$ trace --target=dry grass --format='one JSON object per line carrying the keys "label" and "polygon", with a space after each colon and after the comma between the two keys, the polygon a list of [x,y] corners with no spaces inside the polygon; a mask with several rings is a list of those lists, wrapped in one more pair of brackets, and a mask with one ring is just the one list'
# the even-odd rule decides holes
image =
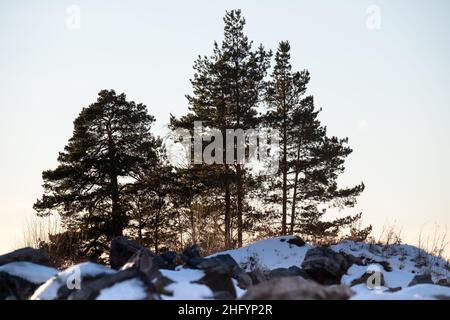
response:
{"label": "dry grass", "polygon": [[438,258],[448,259],[445,254],[447,246],[449,245],[449,241],[447,239],[447,229],[446,225],[443,229],[437,224],[435,224],[433,231],[431,235],[429,234],[424,237],[423,228],[421,230],[419,234],[418,244],[418,248]]}
{"label": "dry grass", "polygon": [[40,247],[42,243],[49,241],[51,235],[55,235],[63,231],[62,230],[59,219],[58,217],[53,215],[46,217],[40,217],[33,215],[25,219],[23,238],[21,242],[18,247],[31,247],[36,248]]}
{"label": "dry grass", "polygon": [[397,226],[395,223],[388,225],[384,225],[377,241],[378,244],[388,247],[390,245],[397,245],[402,243],[402,228]]}

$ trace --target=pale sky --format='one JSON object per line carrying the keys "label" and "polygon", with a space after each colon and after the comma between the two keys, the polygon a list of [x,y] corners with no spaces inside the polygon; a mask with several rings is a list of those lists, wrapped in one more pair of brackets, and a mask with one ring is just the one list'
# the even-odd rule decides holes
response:
{"label": "pale sky", "polygon": [[[316,105],[323,108],[321,119],[331,135],[349,136],[349,144],[354,150],[347,163],[347,171],[341,180],[343,186],[364,182],[366,187],[357,207],[345,212],[352,213],[363,212],[364,222],[374,224],[376,236],[384,225],[394,223],[401,227],[405,242],[417,244],[419,232],[432,233],[434,224],[450,227],[450,130],[448,125],[450,120],[450,1],[421,1],[399,0],[374,1],[354,0],[334,1],[251,0],[241,1],[31,1],[0,1],[0,253],[10,250],[22,239],[25,218],[33,214],[32,205],[42,192],[41,171],[56,167],[56,157],[71,136],[73,121],[82,108],[95,101],[98,91],[106,88],[126,93],[129,99],[146,104],[152,114],[156,116],[158,129],[167,123],[170,112],[180,116],[188,111],[185,96],[190,90],[189,79],[193,74],[192,66],[196,56],[210,54],[214,40],[221,41],[223,34],[222,18],[226,9],[241,8],[247,21],[246,34],[257,44],[261,43],[268,49],[276,49],[279,40],[289,40],[292,48],[292,63],[296,69],[309,69],[312,77],[308,93],[314,94]],[[80,10],[80,29],[69,28],[67,8],[75,4]],[[379,28],[369,28],[367,24],[371,12],[369,8],[380,10]]]}

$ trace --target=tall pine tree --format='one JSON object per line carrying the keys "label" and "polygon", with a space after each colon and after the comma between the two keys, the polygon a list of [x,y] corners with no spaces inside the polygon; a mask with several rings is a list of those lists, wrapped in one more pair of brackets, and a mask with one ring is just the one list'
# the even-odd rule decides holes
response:
{"label": "tall pine tree", "polygon": [[[331,221],[324,221],[323,217],[326,211],[321,206],[329,205],[342,208],[355,206],[357,196],[365,189],[363,184],[350,188],[339,189],[337,183],[337,178],[345,169],[344,165],[345,159],[352,151],[347,145],[348,139],[341,139],[327,136],[326,128],[322,126],[318,118],[319,110],[315,109],[313,97],[305,95],[307,85],[310,79],[308,71],[293,72],[290,62],[290,47],[288,42],[281,42],[275,57],[275,64],[271,79],[268,84],[267,97],[268,109],[265,119],[267,123],[279,130],[280,134],[280,169],[277,175],[270,180],[272,192],[268,196],[268,201],[281,206],[281,234],[287,234],[287,225],[288,208],[290,204],[290,233],[298,232],[311,237],[315,240],[322,237],[335,237],[343,228],[348,226],[360,219],[361,215],[341,217]],[[301,219],[296,219],[299,213]]]}
{"label": "tall pine tree", "polygon": [[274,185],[275,189],[281,189],[281,198],[274,196],[272,202],[279,203],[281,200],[281,234],[285,235],[287,231],[288,183],[288,147],[292,141],[289,130],[294,125],[293,120],[293,115],[301,106],[301,100],[306,90],[306,86],[309,80],[309,74],[307,71],[299,72],[293,72],[290,60],[290,46],[288,42],[281,42],[275,56],[275,65],[271,76],[271,80],[268,82],[266,99],[268,107],[268,111],[266,115],[266,123],[272,127],[278,129],[280,136],[280,163],[279,168],[281,177],[276,177],[272,182]]}
{"label": "tall pine tree", "polygon": [[225,24],[224,33],[224,39],[221,46],[215,43],[214,48],[214,54],[210,57],[199,57],[194,66],[196,73],[191,81],[193,88],[193,95],[187,96],[190,107],[190,114],[178,120],[172,119],[172,127],[193,127],[193,120],[201,120],[206,128],[215,128],[220,130],[223,140],[223,158],[224,162],[221,166],[221,177],[215,177],[222,181],[222,188],[224,200],[225,246],[229,248],[233,245],[232,236],[232,222],[233,194],[232,187],[236,187],[237,244],[241,247],[243,239],[243,216],[245,196],[245,189],[243,185],[245,181],[246,170],[241,163],[234,158],[234,164],[226,163],[226,129],[240,129],[244,130],[257,127],[258,121],[256,106],[260,103],[264,84],[264,78],[269,65],[269,55],[261,45],[257,50],[252,51],[252,43],[243,32],[245,21],[240,10],[227,11],[224,20]]}
{"label": "tall pine tree", "polygon": [[112,90],[104,90],[99,93],[97,101],[82,110],[74,122],[73,136],[58,157],[59,166],[55,169],[42,172],[44,192],[42,198],[37,200],[34,207],[40,217],[56,212],[60,214],[63,224],[70,230],[83,232],[87,240],[85,251],[97,256],[106,248],[109,240],[115,236],[122,235],[129,221],[126,209],[124,190],[134,182],[142,167],[157,163],[157,141],[150,132],[150,128],[155,119],[149,115],[145,105],[126,100],[125,94],[118,95]]}

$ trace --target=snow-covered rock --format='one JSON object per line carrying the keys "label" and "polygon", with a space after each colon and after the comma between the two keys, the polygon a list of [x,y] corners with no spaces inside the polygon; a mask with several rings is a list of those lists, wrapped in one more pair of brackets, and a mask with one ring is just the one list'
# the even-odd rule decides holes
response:
{"label": "snow-covered rock", "polygon": [[30,262],[22,261],[20,262],[14,262],[0,266],[0,272],[4,272],[9,274],[23,279],[35,284],[41,284],[45,282],[57,274],[59,271],[53,268],[32,263]]}
{"label": "snow-covered rock", "polygon": [[313,247],[308,244],[301,246],[288,242],[297,238],[293,236],[284,236],[259,241],[241,248],[222,252],[211,255],[210,257],[220,254],[230,254],[234,259],[244,270],[249,271],[253,270],[255,268],[260,268],[270,270],[278,268],[288,268],[292,266],[300,266],[303,261],[307,251]]}
{"label": "snow-covered rock", "polygon": [[[351,285],[352,281],[362,277],[366,272],[371,273],[378,273],[382,274],[384,282],[381,286],[370,288],[365,284],[357,284],[351,288],[358,293],[352,299],[418,299],[423,298],[430,299],[434,296],[432,293],[434,288],[437,296],[446,295],[448,292],[445,287],[434,284],[429,284],[425,287],[421,283],[409,288],[409,286],[413,279],[418,275],[429,275],[433,282],[436,283],[441,280],[449,281],[450,277],[450,268],[447,260],[428,254],[423,250],[413,246],[404,244],[394,244],[386,246],[382,245],[362,243],[357,243],[350,241],[345,241],[329,247],[336,252],[342,252],[362,258],[368,264],[363,266],[357,265],[352,265],[341,279],[341,284]],[[429,294],[418,295],[417,292],[420,288],[426,288]]]}
{"label": "snow-covered rock", "polygon": [[80,286],[83,278],[92,278],[104,275],[115,273],[116,271],[99,264],[89,262],[85,262],[71,267],[57,274],[57,275],[50,279],[36,290],[31,299],[36,300],[52,300],[58,298],[58,290],[62,287],[71,287],[76,290],[77,286],[77,281],[80,281]]}
{"label": "snow-covered rock", "polygon": [[18,262],[13,262],[0,266],[0,299],[27,299],[31,296],[38,286],[45,282],[59,272],[56,269],[24,261],[20,261]]}

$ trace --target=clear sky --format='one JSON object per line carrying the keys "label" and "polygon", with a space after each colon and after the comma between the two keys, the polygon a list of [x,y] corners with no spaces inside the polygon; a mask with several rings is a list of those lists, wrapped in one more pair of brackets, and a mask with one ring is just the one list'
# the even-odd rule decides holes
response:
{"label": "clear sky", "polygon": [[[404,240],[416,245],[420,230],[431,233],[435,222],[443,229],[450,226],[450,67],[450,1],[375,0],[263,1],[259,0],[231,1],[99,1],[0,1],[0,253],[9,250],[21,240],[25,218],[33,214],[32,205],[41,193],[41,171],[56,167],[56,158],[72,133],[72,122],[83,107],[94,101],[100,89],[114,89],[127,94],[128,98],[145,104],[158,120],[157,127],[162,127],[168,120],[169,112],[180,116],[188,110],[184,95],[190,91],[189,79],[193,74],[192,66],[196,55],[210,54],[214,40],[221,41],[223,33],[223,15],[226,9],[241,8],[247,21],[246,34],[257,44],[261,43],[267,48],[276,49],[279,40],[289,40],[292,48],[292,62],[296,69],[308,68],[312,77],[309,93],[314,94],[316,104],[324,109],[320,118],[327,126],[330,134],[348,137],[354,152],[348,160],[346,173],[341,180],[343,186],[364,182],[367,187],[356,208],[347,213],[364,212],[364,222],[374,224],[376,236],[384,225],[395,223],[403,229]],[[68,16],[67,8],[75,4],[80,10],[80,27]],[[380,16],[373,26],[373,7]]]}

